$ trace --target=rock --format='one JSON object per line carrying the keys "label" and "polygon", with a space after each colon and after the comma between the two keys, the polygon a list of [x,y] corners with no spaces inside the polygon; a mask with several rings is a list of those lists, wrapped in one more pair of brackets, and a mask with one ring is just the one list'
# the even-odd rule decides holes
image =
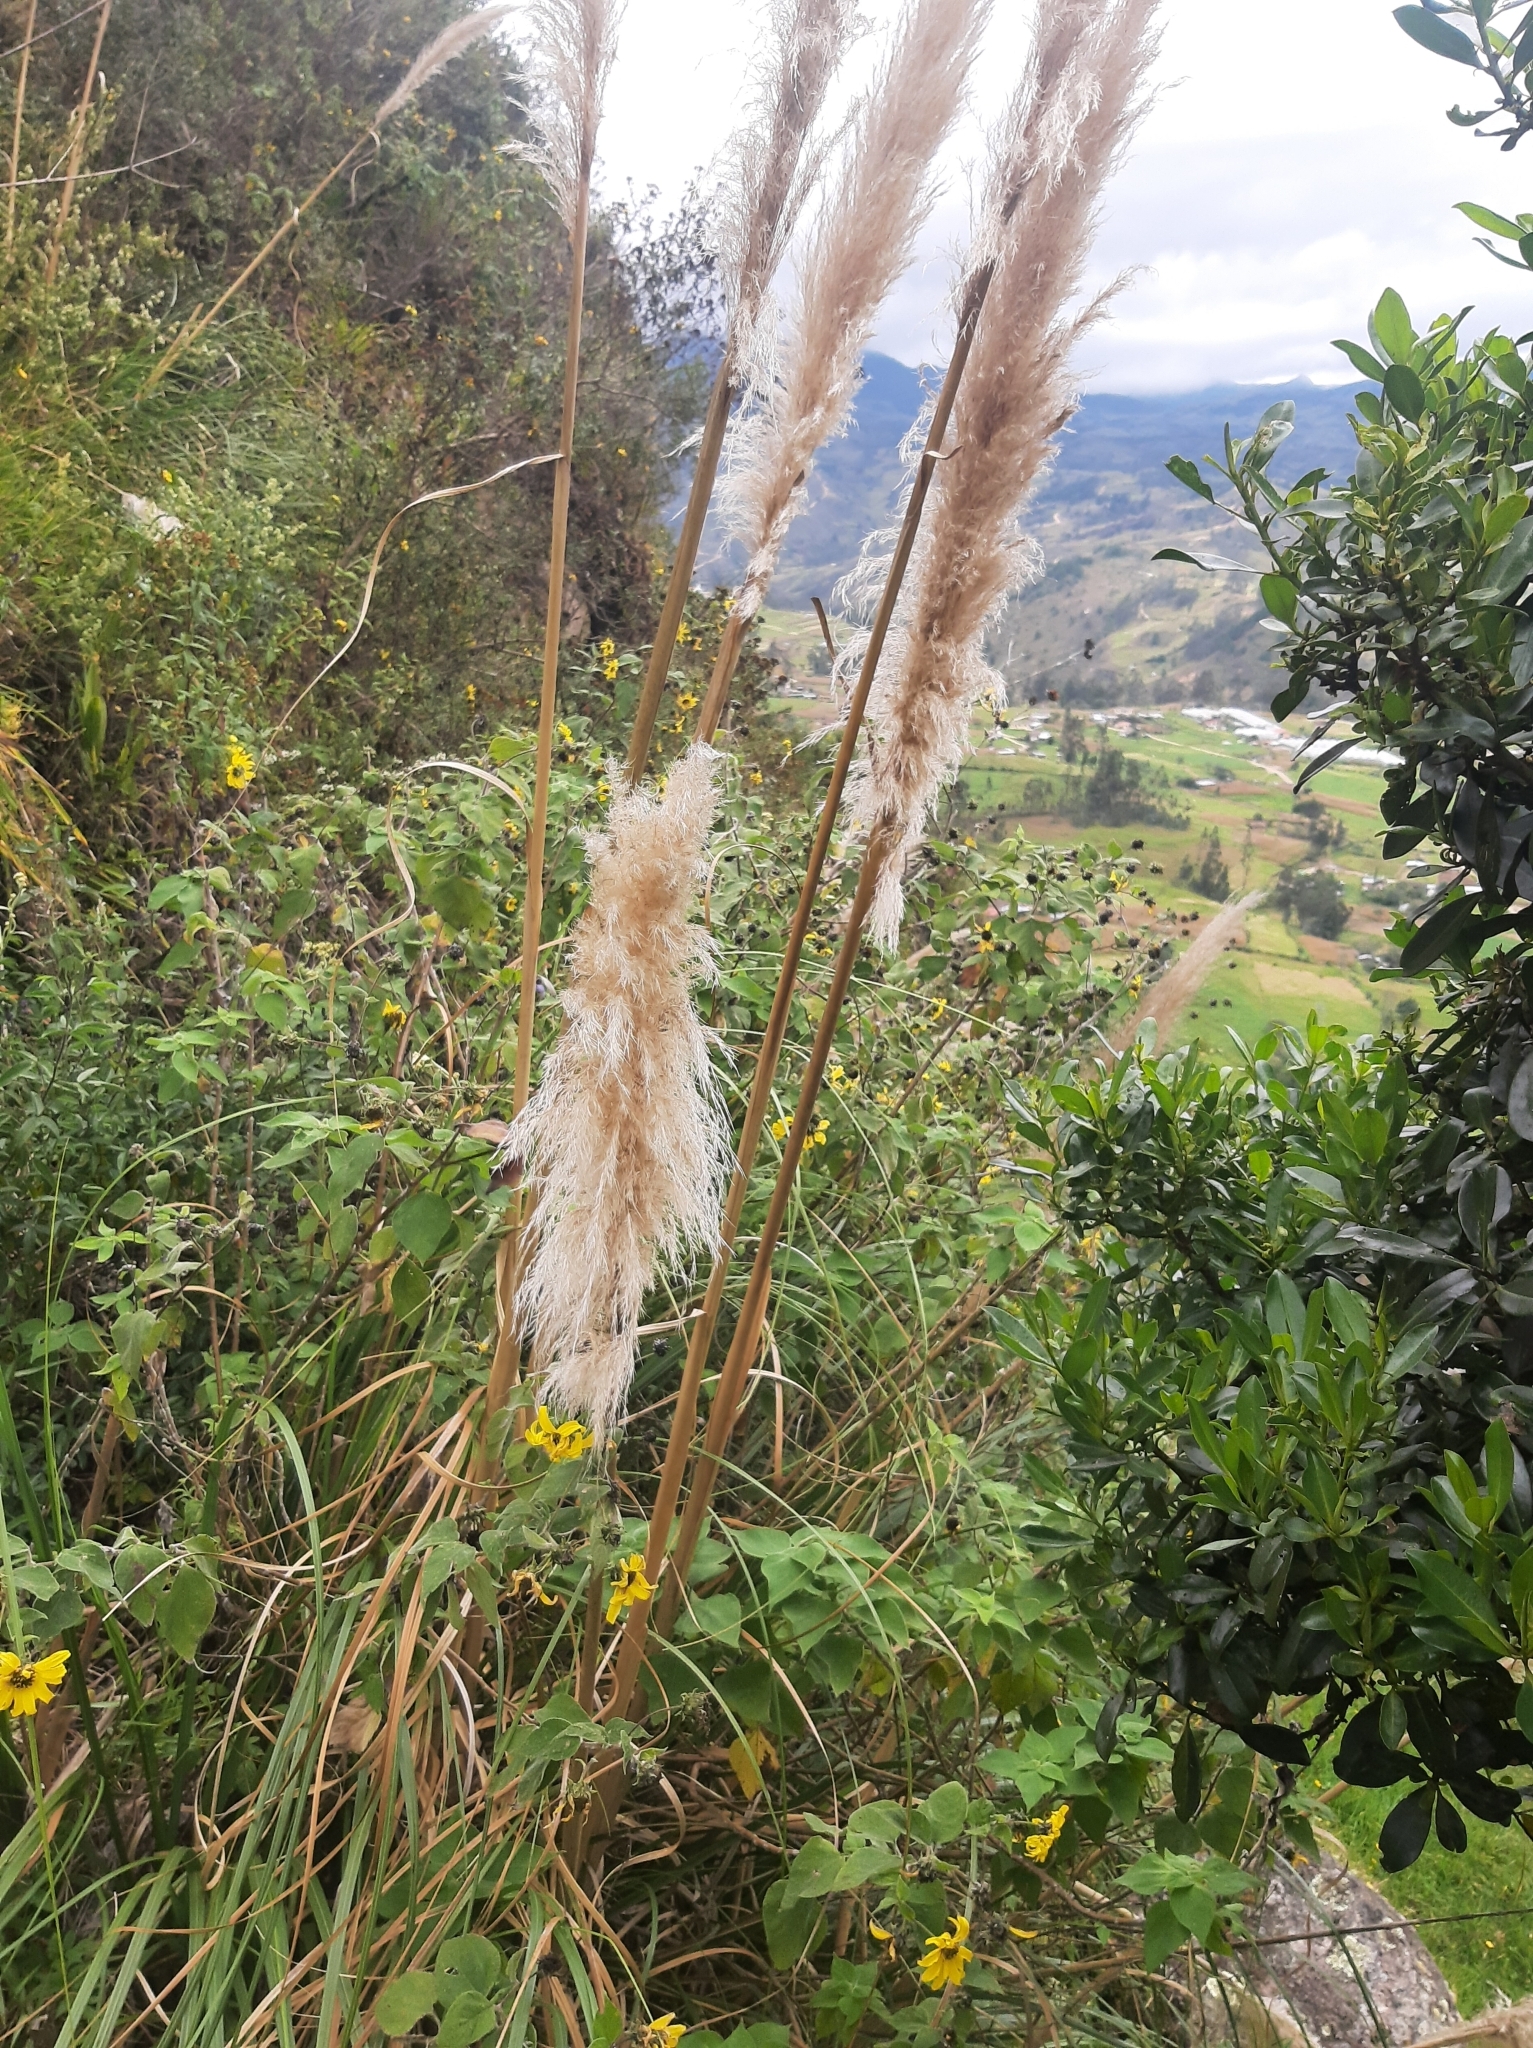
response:
{"label": "rock", "polygon": [[[1265,1899],[1251,1923],[1258,1947],[1239,1953],[1204,1990],[1207,2030],[1250,2048],[1411,2048],[1460,2025],[1452,1992],[1418,1935],[1374,1888],[1328,1856],[1319,1867],[1295,1868],[1275,1858]],[[1485,2030],[1492,2033],[1499,2015],[1486,2014]],[[1336,1930],[1373,1929],[1339,1939]],[[1471,2039],[1467,2029],[1452,2038]]]}

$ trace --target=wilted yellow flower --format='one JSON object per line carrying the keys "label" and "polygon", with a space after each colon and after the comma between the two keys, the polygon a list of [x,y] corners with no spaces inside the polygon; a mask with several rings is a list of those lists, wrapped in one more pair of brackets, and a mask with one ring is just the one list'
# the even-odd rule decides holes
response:
{"label": "wilted yellow flower", "polygon": [[962,1984],[968,1962],[973,1959],[973,1950],[966,1944],[971,1925],[965,1916],[957,1915],[951,1921],[950,1930],[928,1938],[919,1968],[920,1979],[931,1989],[938,1990]]}
{"label": "wilted yellow flower", "polygon": [[69,1658],[68,1650],[58,1650],[38,1659],[27,1661],[10,1652],[0,1653],[0,1711],[23,1717],[34,1717],[40,1704],[47,1704],[62,1683]]}
{"label": "wilted yellow flower", "polygon": [[238,739],[228,742],[225,769],[225,780],[228,787],[236,791],[243,791],[253,779],[255,771],[255,759]]}
{"label": "wilted yellow flower", "polygon": [[653,1590],[645,1574],[643,1554],[635,1552],[621,1563],[606,1611],[606,1621],[609,1626],[631,1605],[650,1600]]}
{"label": "wilted yellow flower", "polygon": [[1039,1831],[1026,1837],[1024,1844],[1024,1853],[1029,1859],[1041,1863],[1045,1862],[1060,1836],[1070,1813],[1069,1804],[1061,1804],[1052,1811],[1046,1823],[1039,1823]]}
{"label": "wilted yellow flower", "polygon": [[513,1596],[526,1595],[533,1597],[542,1605],[549,1606],[556,1604],[533,1572],[526,1568],[517,1568],[511,1574],[509,1590]]}
{"label": "wilted yellow flower", "polygon": [[543,1449],[552,1463],[573,1461],[584,1456],[593,1441],[590,1430],[576,1420],[554,1424],[546,1406],[539,1405],[534,1423],[527,1429],[525,1441],[534,1448]]}
{"label": "wilted yellow flower", "polygon": [[386,1024],[403,1024],[406,1020],[406,1011],[399,1005],[391,1000],[385,1000],[382,1009],[382,1021]]}
{"label": "wilted yellow flower", "polygon": [[640,2034],[641,2048],[675,2048],[687,2030],[685,2026],[676,2022],[673,2013],[668,2013],[645,2025]]}
{"label": "wilted yellow flower", "polygon": [[1010,1936],[1018,1940],[1029,1941],[1041,1938],[1038,1930],[1027,1930],[1020,1927],[1008,1925],[1007,1932]]}

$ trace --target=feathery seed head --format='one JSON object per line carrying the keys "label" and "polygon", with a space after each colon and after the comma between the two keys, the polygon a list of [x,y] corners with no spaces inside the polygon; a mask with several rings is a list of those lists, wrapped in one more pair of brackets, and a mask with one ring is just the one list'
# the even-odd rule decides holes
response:
{"label": "feathery seed head", "polygon": [[527,67],[534,90],[535,142],[515,145],[515,152],[540,169],[552,191],[567,230],[574,231],[578,193],[592,166],[606,83],[614,56],[621,6],[614,0],[532,0],[530,13],[535,33]]}
{"label": "feathery seed head", "polygon": [[[984,633],[1011,593],[1038,575],[1042,554],[1018,529],[1019,514],[1051,458],[1054,438],[1076,409],[1070,367],[1076,342],[1103,315],[1118,285],[1074,311],[1103,185],[1146,109],[1139,86],[1155,54],[1155,0],[1049,0],[1040,19],[1038,45],[1015,100],[993,141],[980,231],[967,276],[987,264],[994,269],[927,514],[869,705],[870,744],[848,795],[852,815],[865,826],[883,825],[896,847],[880,874],[869,927],[879,944],[894,946],[903,912],[903,870],[940,792],[962,765],[973,709],[987,693],[1003,704],[1005,685],[983,659]],[[880,580],[876,541],[848,584],[854,596]],[[842,658],[849,665],[862,651],[854,642]]]}
{"label": "feathery seed head", "polygon": [[517,1321],[533,1331],[533,1363],[556,1411],[585,1413],[600,1445],[622,1417],[633,1368],[641,1306],[659,1265],[714,1246],[729,1163],[729,1126],[710,1061],[712,1037],[696,1016],[691,989],[714,974],[713,943],[692,916],[716,802],[714,778],[718,754],[696,745],[671,768],[661,800],[644,787],[626,789],[613,771],[608,829],[588,837],[592,897],[574,937],[563,1035],[545,1063],[539,1087],[506,1138],[503,1156],[526,1159],[535,1200],[535,1253],[516,1302]]}
{"label": "feathery seed head", "polygon": [[447,27],[425,47],[375,114],[373,125],[379,127],[413,98],[430,78],[475,41],[488,32],[512,11],[512,0],[492,0],[490,4],[469,13]]}

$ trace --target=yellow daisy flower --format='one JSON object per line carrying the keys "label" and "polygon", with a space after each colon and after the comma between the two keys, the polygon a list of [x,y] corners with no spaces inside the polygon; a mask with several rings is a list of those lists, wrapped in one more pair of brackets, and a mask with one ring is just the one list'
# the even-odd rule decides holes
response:
{"label": "yellow daisy flower", "polygon": [[652,1595],[653,1589],[645,1574],[643,1554],[635,1552],[621,1563],[606,1611],[606,1623],[612,1625],[625,1610],[633,1604],[648,1601]]}
{"label": "yellow daisy flower", "polygon": [[554,1424],[546,1406],[539,1405],[533,1424],[527,1430],[525,1440],[532,1447],[544,1450],[551,1463],[575,1461],[585,1455],[593,1441],[591,1431],[577,1421]]}
{"label": "yellow daisy flower", "polygon": [[973,1950],[966,1944],[971,1924],[965,1916],[957,1915],[952,1919],[950,1930],[928,1938],[919,1967],[919,1974],[923,1983],[933,1990],[962,1985],[968,1963],[973,1957]]}
{"label": "yellow daisy flower", "polygon": [[1060,1837],[1070,1812],[1069,1804],[1061,1804],[1054,1809],[1046,1822],[1039,1824],[1039,1831],[1027,1836],[1024,1842],[1024,1853],[1028,1859],[1044,1863]]}
{"label": "yellow daisy flower", "polygon": [[39,1706],[47,1704],[62,1683],[69,1658],[68,1650],[59,1650],[37,1659],[25,1661],[11,1652],[0,1653],[0,1711],[21,1717],[34,1717]]}
{"label": "yellow daisy flower", "polygon": [[225,783],[232,790],[243,791],[255,777],[255,759],[241,742],[236,739],[228,743],[225,768]]}
{"label": "yellow daisy flower", "polygon": [[684,2025],[676,2022],[673,2013],[668,2013],[650,2022],[641,2030],[640,2037],[641,2048],[675,2048],[687,2030]]}

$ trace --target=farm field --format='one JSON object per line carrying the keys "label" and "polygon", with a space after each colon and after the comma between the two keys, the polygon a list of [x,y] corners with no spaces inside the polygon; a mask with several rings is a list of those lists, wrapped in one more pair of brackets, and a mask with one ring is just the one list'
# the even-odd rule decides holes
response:
{"label": "farm field", "polygon": [[[1231,1029],[1249,1044],[1273,1024],[1302,1024],[1311,1011],[1356,1033],[1374,1032],[1400,1020],[1402,1005],[1415,1005],[1425,1023],[1436,1018],[1426,983],[1371,979],[1396,960],[1386,934],[1399,909],[1426,899],[1431,884],[1406,861],[1381,858],[1378,801],[1383,765],[1375,759],[1329,767],[1295,800],[1293,751],[1316,723],[1292,717],[1281,736],[1270,718],[1243,708],[1193,706],[1095,711],[1042,703],[1011,708],[1004,731],[976,722],[973,753],[954,799],[977,838],[1021,828],[1043,846],[1114,845],[1140,864],[1133,881],[1153,903],[1128,899],[1104,949],[1119,953],[1132,937],[1144,948],[1169,941],[1178,955],[1221,906],[1209,887],[1225,887],[1230,901],[1275,888],[1285,871],[1315,870],[1333,876],[1345,906],[1345,923],[1333,937],[1306,930],[1269,898],[1242,919],[1199,981],[1158,1025],[1159,1040],[1219,1045]],[[785,692],[773,702],[815,727],[829,721],[831,708],[821,637],[813,614],[767,612],[762,641],[781,664]],[[1120,756],[1121,770],[1137,775],[1140,806],[1153,814],[1082,821],[1087,789],[1104,749]]]}

